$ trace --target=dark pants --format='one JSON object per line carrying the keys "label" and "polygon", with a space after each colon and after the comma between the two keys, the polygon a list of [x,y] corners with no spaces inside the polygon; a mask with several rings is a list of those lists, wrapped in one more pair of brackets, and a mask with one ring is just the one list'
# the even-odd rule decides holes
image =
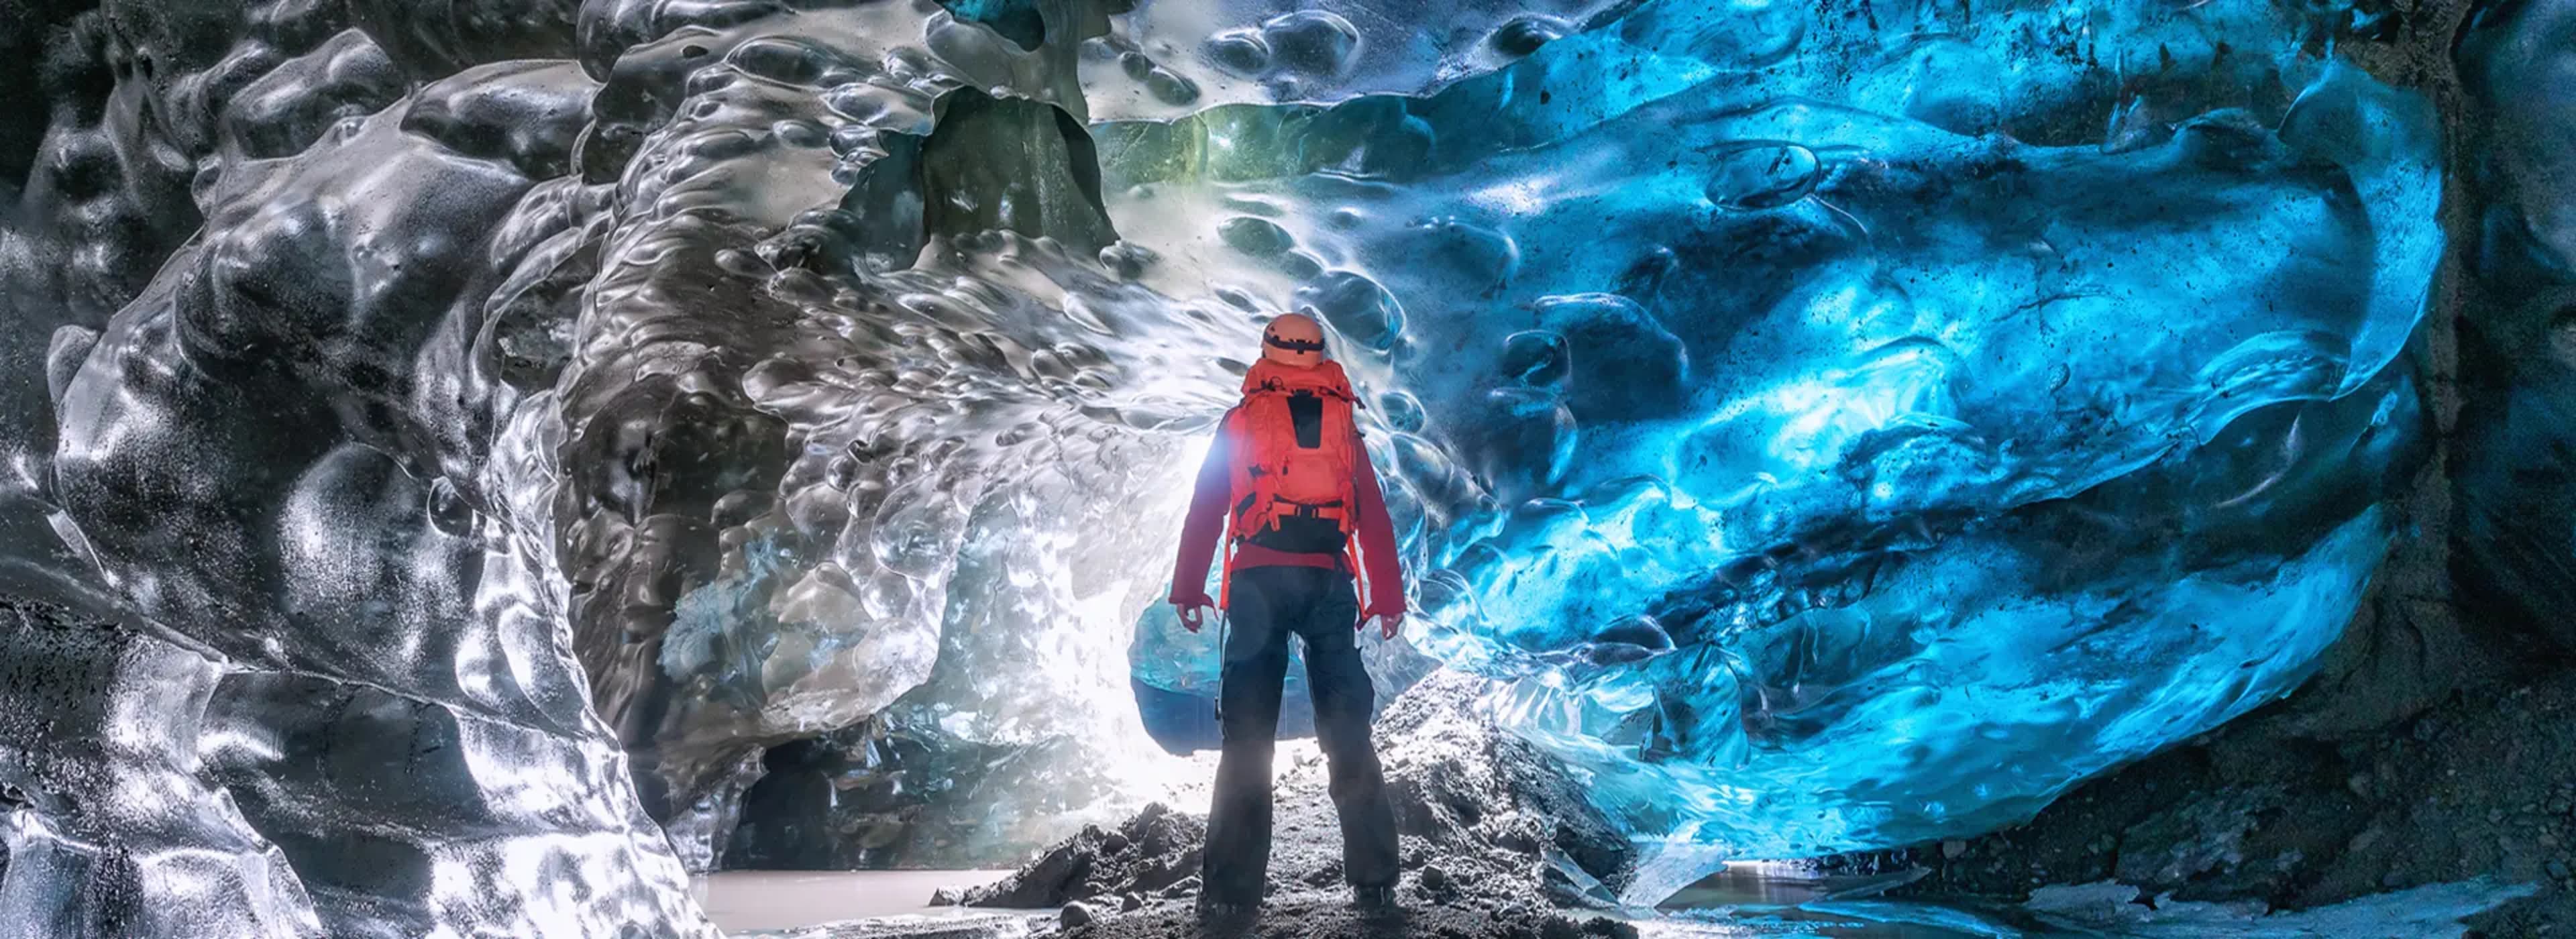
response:
{"label": "dark pants", "polygon": [[1221,687],[1222,749],[1209,821],[1203,868],[1204,897],[1213,902],[1251,904],[1261,899],[1269,859],[1273,819],[1272,762],[1290,635],[1302,636],[1319,744],[1329,763],[1329,792],[1337,808],[1343,841],[1345,880],[1356,886],[1393,886],[1398,876],[1397,832],[1370,730],[1374,694],[1355,642],[1358,610],[1352,577],[1340,571],[1305,567],[1256,567],[1235,572],[1231,585]]}

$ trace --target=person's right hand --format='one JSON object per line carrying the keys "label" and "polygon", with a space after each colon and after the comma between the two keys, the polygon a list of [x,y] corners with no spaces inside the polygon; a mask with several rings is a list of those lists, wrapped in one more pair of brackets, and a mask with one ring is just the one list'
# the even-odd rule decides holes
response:
{"label": "person's right hand", "polygon": [[1374,618],[1380,625],[1382,637],[1391,641],[1400,634],[1405,613],[1399,608],[1391,612],[1384,612],[1373,610],[1364,613],[1354,628],[1365,631],[1369,622]]}
{"label": "person's right hand", "polygon": [[1190,596],[1175,596],[1170,600],[1181,623],[1189,631],[1195,633],[1202,629],[1204,612],[1215,607],[1215,603],[1203,593]]}

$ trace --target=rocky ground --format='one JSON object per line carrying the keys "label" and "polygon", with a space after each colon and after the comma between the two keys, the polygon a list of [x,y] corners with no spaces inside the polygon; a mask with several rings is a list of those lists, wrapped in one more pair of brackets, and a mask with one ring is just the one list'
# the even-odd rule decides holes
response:
{"label": "rocky ground", "polygon": [[2480,879],[2535,886],[2530,895],[2469,919],[2478,934],[2497,936],[2576,935],[2576,676],[2556,674],[2465,689],[2414,717],[2385,729],[2319,738],[2298,732],[2302,707],[2282,706],[2075,789],[2027,823],[1979,837],[1826,859],[1825,867],[1848,871],[1925,867],[1930,873],[1894,893],[1920,899],[2028,897],[2044,885],[2111,881],[2138,888],[2144,897],[2186,901],[2259,901],[2276,910],[2310,909],[2387,891]]}
{"label": "rocky ground", "polygon": [[[2028,823],[1979,837],[1819,859],[1809,871],[1765,876],[1817,877],[1814,910],[1648,924],[1657,934],[1970,935],[1985,929],[2162,937],[2219,935],[2454,936],[2467,915],[2473,936],[2576,935],[2576,678],[2536,667],[2520,680],[2440,690],[2420,685],[2412,715],[2384,726],[2352,716],[2349,694],[2392,694],[2389,684],[2340,681],[2369,671],[2355,665],[2299,697],[2075,789]],[[999,882],[933,899],[995,914],[850,922],[793,934],[820,939],[1183,939],[1187,937],[1441,937],[1635,937],[1639,926],[1593,912],[1625,885],[1637,859],[1555,764],[1473,712],[1476,680],[1444,672],[1393,703],[1378,726],[1403,840],[1402,916],[1369,918],[1350,908],[1340,877],[1337,831],[1319,756],[1283,751],[1271,896],[1255,919],[1205,924],[1194,913],[1203,816],[1154,805],[1111,828],[1086,828]],[[2444,653],[2475,660],[2467,675],[2508,667],[2468,644]],[[1775,882],[1753,885],[1768,903],[1798,903]],[[1877,900],[1849,886],[1907,880]],[[2372,620],[2358,636],[2385,638],[2387,622]]]}
{"label": "rocky ground", "polygon": [[1368,917],[1350,908],[1341,875],[1338,829],[1319,756],[1282,757],[1270,895],[1258,916],[1237,922],[1201,923],[1193,909],[1204,828],[1202,816],[1153,805],[1113,830],[1089,829],[1054,847],[1002,882],[940,899],[973,907],[1061,907],[1057,924],[1064,939],[1136,939],[1199,936],[1332,937],[1422,936],[1449,939],[1520,939],[1635,936],[1635,929],[1621,921],[1569,910],[1608,898],[1624,880],[1633,862],[1630,846],[1583,799],[1561,767],[1477,714],[1471,707],[1478,681],[1445,672],[1427,679],[1391,704],[1378,723],[1378,738],[1395,804],[1402,845],[1401,915]]}

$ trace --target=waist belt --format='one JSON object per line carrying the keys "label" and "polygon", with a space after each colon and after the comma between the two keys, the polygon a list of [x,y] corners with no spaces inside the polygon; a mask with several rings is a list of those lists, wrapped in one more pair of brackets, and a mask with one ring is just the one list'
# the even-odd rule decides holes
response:
{"label": "waist belt", "polygon": [[1294,517],[1314,518],[1323,516],[1324,509],[1339,509],[1343,502],[1339,500],[1316,504],[1301,503],[1279,498],[1277,502],[1281,505],[1289,507],[1283,514]]}

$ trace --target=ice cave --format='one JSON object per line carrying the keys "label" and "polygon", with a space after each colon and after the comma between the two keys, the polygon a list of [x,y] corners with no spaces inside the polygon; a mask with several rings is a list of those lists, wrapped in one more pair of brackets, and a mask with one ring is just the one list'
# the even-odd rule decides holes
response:
{"label": "ice cave", "polygon": [[[0,0],[0,937],[899,937],[2548,936],[2576,923],[2576,0]],[[1286,670],[1267,896],[1252,923],[1211,927],[1200,881],[1232,633],[1183,624],[1172,558],[1200,473],[1281,316],[1319,321],[1403,569],[1401,634],[1356,634],[1402,852],[1392,915],[1346,909],[1328,684]]]}

